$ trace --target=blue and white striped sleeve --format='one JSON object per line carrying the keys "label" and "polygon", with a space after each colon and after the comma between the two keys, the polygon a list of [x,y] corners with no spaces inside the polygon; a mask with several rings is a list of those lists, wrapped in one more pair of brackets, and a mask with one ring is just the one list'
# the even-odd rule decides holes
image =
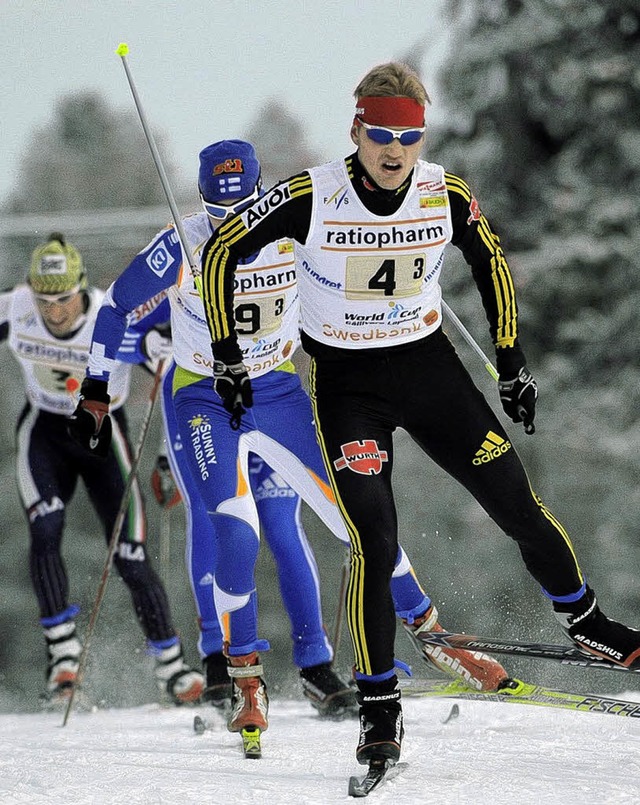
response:
{"label": "blue and white striped sleeve", "polygon": [[147,247],[139,253],[109,288],[98,313],[94,328],[87,371],[87,377],[108,381],[116,361],[141,362],[141,338],[154,323],[154,318],[147,320],[148,327],[141,332],[136,326],[131,332],[126,330],[135,318],[137,310],[142,310],[156,300],[155,308],[163,301],[167,291],[177,280],[183,257],[178,237],[173,227],[168,227],[157,234]]}

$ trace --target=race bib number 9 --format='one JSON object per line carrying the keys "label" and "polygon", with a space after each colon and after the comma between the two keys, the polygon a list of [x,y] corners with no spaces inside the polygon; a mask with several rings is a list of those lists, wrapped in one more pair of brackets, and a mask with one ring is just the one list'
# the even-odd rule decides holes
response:
{"label": "race bib number 9", "polygon": [[241,336],[250,336],[260,338],[272,333],[279,328],[285,304],[285,296],[268,296],[264,298],[257,298],[252,301],[243,301],[234,307],[234,312],[236,324],[236,332]]}
{"label": "race bib number 9", "polygon": [[400,298],[413,296],[420,293],[425,270],[425,255],[397,255],[391,258],[384,258],[369,256],[348,256],[346,268],[346,299],[356,300]]}

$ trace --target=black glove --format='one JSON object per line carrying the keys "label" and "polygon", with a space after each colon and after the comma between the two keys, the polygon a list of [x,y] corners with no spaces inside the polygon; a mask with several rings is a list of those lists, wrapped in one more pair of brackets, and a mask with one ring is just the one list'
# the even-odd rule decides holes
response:
{"label": "black glove", "polygon": [[230,421],[231,426],[235,431],[239,428],[242,416],[246,413],[245,409],[253,406],[253,394],[247,368],[242,362],[227,364],[219,360],[214,360],[214,389],[221,399],[225,409],[232,415]]}
{"label": "black glove", "polygon": [[81,386],[79,403],[68,422],[67,429],[70,436],[85,449],[92,454],[104,458],[108,453],[112,436],[112,426],[109,411],[110,396],[107,392],[107,382],[86,377]]}
{"label": "black glove", "polygon": [[181,494],[177,487],[166,456],[161,454],[157,458],[155,466],[151,476],[151,484],[154,495],[158,503],[164,508],[169,509],[176,505],[181,501]]}
{"label": "black glove", "polygon": [[526,434],[533,434],[535,430],[534,422],[535,414],[535,407],[538,394],[537,386],[532,374],[524,365],[515,378],[508,380],[500,379],[498,384],[501,403],[505,412],[513,422],[523,422]]}

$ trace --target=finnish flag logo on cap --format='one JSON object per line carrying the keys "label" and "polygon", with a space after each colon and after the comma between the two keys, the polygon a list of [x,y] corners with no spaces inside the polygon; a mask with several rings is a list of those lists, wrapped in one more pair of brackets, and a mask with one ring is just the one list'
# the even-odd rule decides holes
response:
{"label": "finnish flag logo on cap", "polygon": [[218,178],[219,184],[219,192],[221,195],[226,194],[237,194],[242,192],[242,182],[240,176],[222,176]]}

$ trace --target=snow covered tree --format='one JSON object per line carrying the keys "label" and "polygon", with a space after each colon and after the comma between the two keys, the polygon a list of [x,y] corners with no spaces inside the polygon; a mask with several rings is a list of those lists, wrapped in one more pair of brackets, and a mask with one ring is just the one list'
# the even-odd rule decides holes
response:
{"label": "snow covered tree", "polygon": [[[5,287],[23,279],[31,252],[51,231],[63,229],[55,214],[78,212],[79,218],[88,211],[140,208],[166,204],[165,197],[139,121],[134,112],[111,108],[99,93],[88,91],[78,94],[70,94],[60,98],[47,125],[35,131],[25,147],[15,189],[10,194],[3,212],[9,215],[52,213],[47,230],[30,236],[5,237],[0,255],[0,270]],[[166,215],[143,230],[131,230],[129,220],[123,215],[121,230],[115,238],[112,230],[105,235],[98,224],[92,231],[91,221],[83,220],[82,224],[63,233],[81,250],[93,283],[107,285],[152,234],[170,218],[168,207]],[[153,133],[171,182],[175,188],[175,172],[162,133]]]}
{"label": "snow covered tree", "polygon": [[[563,501],[559,516],[566,520],[596,588],[610,584],[617,599],[627,597],[633,621],[633,579],[625,567],[637,565],[637,531],[639,519],[638,464],[640,433],[636,412],[640,401],[640,295],[638,198],[640,194],[640,132],[637,112],[640,100],[640,8],[636,0],[472,0],[449,3],[451,47],[440,77],[442,103],[447,107],[447,122],[438,132],[431,132],[426,155],[469,180],[485,212],[500,232],[518,288],[524,347],[541,389],[538,435],[531,441],[514,436],[543,498]],[[446,272],[445,293],[475,333],[486,340],[486,325],[467,269]]]}
{"label": "snow covered tree", "polygon": [[451,58],[442,75],[445,101],[451,105],[450,125],[439,136],[436,148],[439,157],[467,177],[503,233],[511,252],[519,252],[514,262],[519,281],[528,284],[522,319],[536,334],[531,349],[537,350],[536,360],[557,351],[574,363],[581,375],[608,380],[637,356],[640,336],[634,336],[640,290],[636,267],[640,229],[636,208],[640,183],[640,132],[637,121],[640,87],[636,69],[640,55],[640,10],[635,2],[619,0],[605,4],[592,0],[536,0],[529,2],[458,2],[452,16],[457,32]]}
{"label": "snow covered tree", "polygon": [[[162,203],[164,196],[139,121],[133,112],[112,109],[97,92],[63,96],[57,103],[51,122],[34,133],[25,149],[16,189],[9,195],[8,212],[13,213],[96,209],[110,207],[139,207]],[[162,149],[163,137],[154,135]],[[173,172],[170,161],[166,171]]]}
{"label": "snow covered tree", "polygon": [[257,153],[261,163],[264,186],[268,187],[304,169],[323,161],[307,144],[305,133],[301,122],[296,118],[278,101],[269,100],[258,112],[245,138],[256,144]]}

